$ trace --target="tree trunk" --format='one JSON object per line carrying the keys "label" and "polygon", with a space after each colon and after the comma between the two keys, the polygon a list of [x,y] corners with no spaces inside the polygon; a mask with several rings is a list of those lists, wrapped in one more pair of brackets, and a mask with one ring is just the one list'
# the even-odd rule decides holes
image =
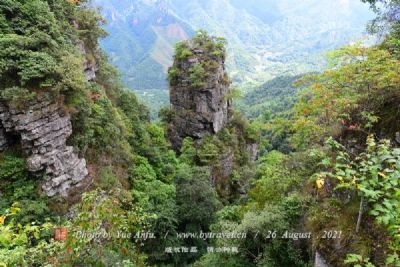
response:
{"label": "tree trunk", "polygon": [[357,221],[356,229],[356,233],[360,232],[359,231],[360,226],[363,212],[363,206],[364,198],[362,195],[360,203],[358,218]]}

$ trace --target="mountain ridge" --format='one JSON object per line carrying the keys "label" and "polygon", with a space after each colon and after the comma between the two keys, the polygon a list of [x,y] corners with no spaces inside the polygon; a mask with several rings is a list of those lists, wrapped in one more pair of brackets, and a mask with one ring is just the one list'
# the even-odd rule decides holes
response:
{"label": "mountain ridge", "polygon": [[197,29],[204,29],[211,33],[228,39],[228,52],[230,56],[227,60],[228,70],[234,82],[238,84],[259,84],[280,75],[296,75],[302,73],[321,70],[325,66],[321,53],[345,45],[362,37],[365,30],[365,25],[373,16],[367,5],[349,0],[335,1],[325,0],[321,1],[311,0],[303,1],[302,5],[297,5],[294,0],[275,1],[271,0],[267,1],[254,0],[250,1],[226,0],[221,1],[209,0],[204,1],[160,0],[153,1],[137,0],[108,1],[102,0],[95,0],[93,5],[101,7],[103,16],[110,22],[105,28],[111,35],[102,41],[102,47],[110,56],[111,62],[119,68],[127,85],[133,89],[142,90],[167,88],[166,75],[167,67],[172,64],[172,49],[175,42],[192,37]]}

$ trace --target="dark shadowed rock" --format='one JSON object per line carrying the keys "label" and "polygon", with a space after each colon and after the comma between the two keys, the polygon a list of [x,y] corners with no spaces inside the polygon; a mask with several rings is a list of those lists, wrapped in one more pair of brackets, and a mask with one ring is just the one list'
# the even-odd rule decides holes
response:
{"label": "dark shadowed rock", "polygon": [[8,144],[8,142],[6,136],[6,132],[3,126],[0,123],[0,151],[5,150],[7,148]]}

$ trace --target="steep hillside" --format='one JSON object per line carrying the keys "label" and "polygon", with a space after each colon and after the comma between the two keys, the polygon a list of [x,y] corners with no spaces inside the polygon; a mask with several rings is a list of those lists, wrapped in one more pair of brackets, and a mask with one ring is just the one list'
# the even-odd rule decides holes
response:
{"label": "steep hillside", "polygon": [[[0,4],[0,267],[68,266],[107,267],[173,267],[326,267],[400,267],[400,35],[399,0],[366,0],[379,11],[374,30],[385,37],[379,45],[368,47],[357,45],[345,46],[329,54],[330,65],[323,72],[300,76],[297,100],[291,92],[293,83],[299,76],[279,76],[244,96],[243,106],[257,104],[250,110],[255,119],[250,123],[232,105],[237,96],[225,67],[227,57],[226,40],[199,30],[191,39],[180,42],[174,47],[173,62],[168,69],[170,105],[160,111],[160,121],[150,123],[148,110],[133,93],[122,86],[117,72],[99,47],[99,39],[105,36],[102,17],[84,0],[2,0]],[[177,40],[183,36],[181,29],[166,27],[167,36],[157,28],[144,30]],[[169,19],[162,1],[143,0],[144,5],[157,6],[157,13]],[[219,7],[227,1],[191,1],[194,7]],[[242,8],[256,17],[266,15],[247,4]],[[283,1],[276,8],[297,13],[301,6],[285,6]],[[312,12],[318,2],[302,1],[302,6]],[[350,1],[339,1],[343,12]],[[236,9],[226,7],[227,18]],[[267,22],[278,23],[279,19],[272,17]],[[127,13],[137,8],[128,4]],[[162,65],[164,55],[156,54]]]}
{"label": "steep hillside", "polygon": [[105,28],[111,35],[102,42],[102,46],[110,57],[112,63],[114,63],[122,72],[124,80],[132,89],[142,89],[167,88],[166,72],[168,67],[171,63],[173,52],[173,45],[178,41],[189,38],[194,32],[191,27],[177,17],[170,13],[169,7],[165,1],[115,1],[97,0],[93,3],[101,8],[102,12],[108,23]]}
{"label": "steep hillside", "polygon": [[239,110],[249,118],[255,119],[261,115],[268,116],[276,115],[278,113],[291,109],[298,99],[298,94],[299,88],[295,87],[295,82],[303,76],[301,74],[296,76],[283,76],[277,77],[261,85],[246,93],[243,97],[237,104]]}

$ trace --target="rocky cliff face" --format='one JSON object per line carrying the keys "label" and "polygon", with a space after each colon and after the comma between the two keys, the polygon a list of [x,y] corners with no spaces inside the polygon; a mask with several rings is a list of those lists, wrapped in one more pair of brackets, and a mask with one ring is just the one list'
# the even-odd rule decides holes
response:
{"label": "rocky cliff face", "polygon": [[231,114],[231,101],[227,98],[230,83],[225,68],[225,57],[216,55],[215,51],[204,48],[206,41],[200,42],[190,41],[181,44],[182,54],[176,56],[173,66],[169,71],[170,81],[170,100],[173,117],[172,126],[168,134],[175,150],[179,150],[185,137],[191,137],[194,139],[202,139],[205,135],[218,133],[228,122]]}
{"label": "rocky cliff face", "polygon": [[[79,187],[85,184],[85,180],[88,176],[88,172],[85,159],[81,158],[74,152],[74,148],[66,145],[68,137],[72,134],[72,128],[70,116],[64,109],[62,101],[53,96],[51,97],[43,95],[31,101],[22,104],[8,103],[5,101],[0,102],[0,153],[16,142],[20,142],[23,150],[27,157],[27,167],[29,171],[46,177],[42,184],[43,191],[50,197],[57,195],[68,196],[70,189]],[[88,61],[87,56],[87,50],[83,42],[79,42],[78,47],[84,59],[83,71],[88,81],[92,81],[96,78],[97,64],[95,60]]]}
{"label": "rocky cliff face", "polygon": [[69,114],[63,110],[62,104],[39,96],[37,99],[23,106],[23,108],[7,103],[0,103],[0,150],[4,150],[10,143],[20,140],[22,148],[28,156],[27,162],[28,170],[35,173],[44,173],[47,178],[41,187],[48,196],[52,196],[60,194],[66,196],[70,188],[74,186],[78,186],[81,182],[88,174],[85,160],[79,158],[74,152],[72,147],[66,145],[67,138],[72,134],[72,128]]}
{"label": "rocky cliff face", "polygon": [[[96,76],[96,72],[98,71],[98,66],[96,60],[90,60],[85,56],[84,57],[84,64],[83,68],[85,76],[88,81],[92,81],[95,80]],[[82,55],[86,55],[88,54],[88,50],[85,45],[84,42],[80,41],[78,44],[79,51],[80,51]]]}

